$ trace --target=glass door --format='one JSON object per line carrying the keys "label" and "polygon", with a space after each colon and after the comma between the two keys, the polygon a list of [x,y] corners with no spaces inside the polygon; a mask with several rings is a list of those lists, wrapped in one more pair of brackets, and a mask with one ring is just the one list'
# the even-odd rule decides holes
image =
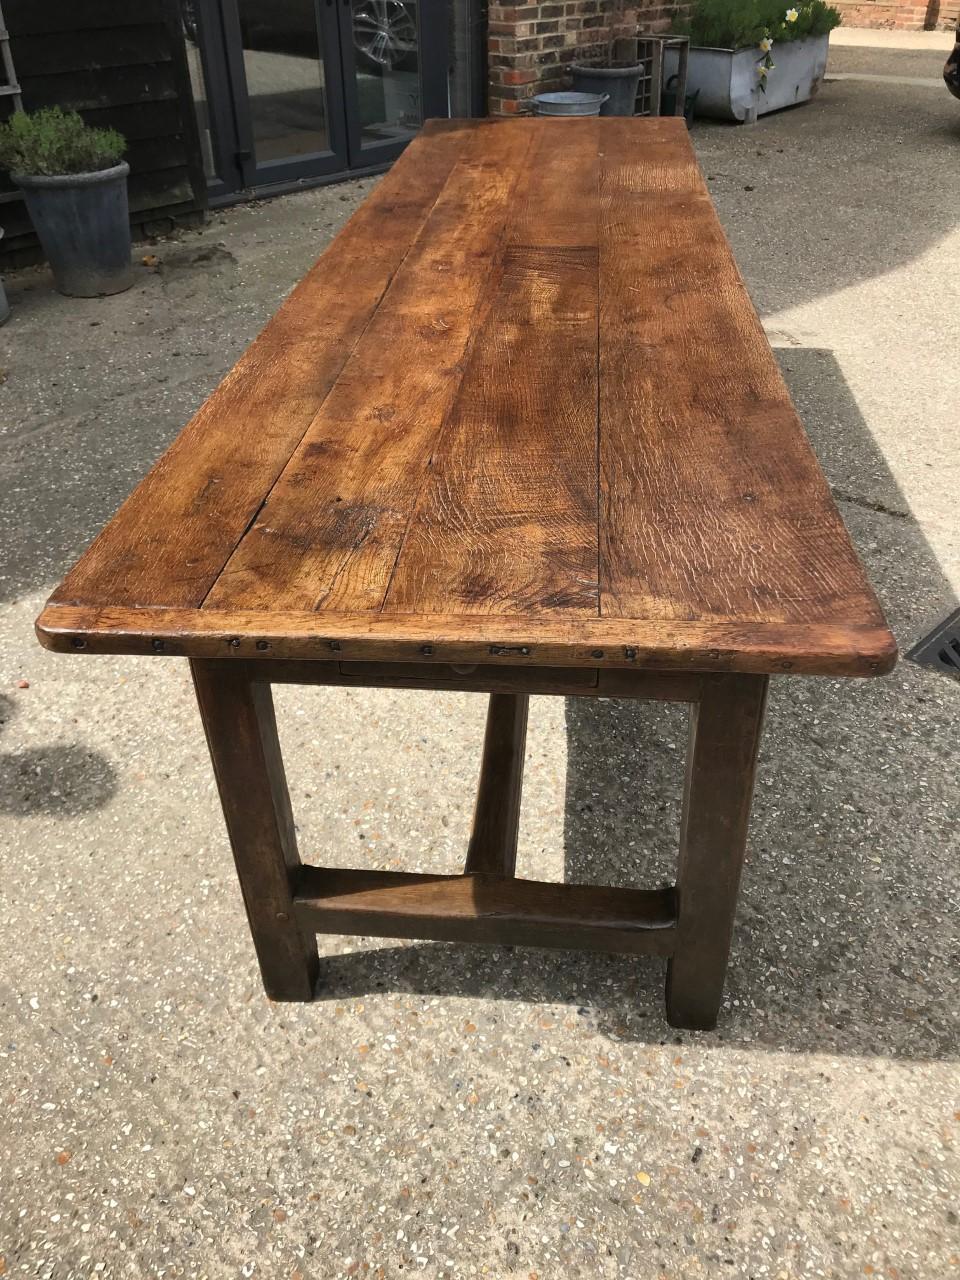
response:
{"label": "glass door", "polygon": [[223,0],[222,7],[237,111],[238,159],[247,188],[336,171],[347,168],[346,129],[342,90],[337,12],[331,0]]}
{"label": "glass door", "polygon": [[350,162],[352,167],[374,165],[395,158],[428,117],[447,115],[447,48],[444,0],[340,0],[339,5]]}
{"label": "glass door", "polygon": [[428,116],[448,115],[448,20],[445,0],[180,0],[211,197],[227,197],[233,192],[379,166],[394,159]]}
{"label": "glass door", "polygon": [[448,7],[443,0],[340,0],[340,38],[342,42],[344,87],[347,107],[347,147],[353,168],[383,163],[398,155],[429,116],[448,114],[445,18]]}

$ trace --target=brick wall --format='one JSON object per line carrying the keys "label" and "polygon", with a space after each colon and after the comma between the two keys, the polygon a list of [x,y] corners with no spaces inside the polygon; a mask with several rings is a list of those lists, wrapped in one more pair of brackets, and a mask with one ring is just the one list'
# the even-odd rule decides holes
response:
{"label": "brick wall", "polygon": [[540,0],[515,6],[492,2],[489,9],[489,69],[488,108],[491,115],[508,115],[528,111],[533,94],[569,87],[568,64],[606,50],[612,25],[625,34],[624,27],[645,32],[662,32],[670,28],[673,17],[683,5],[644,0],[625,11],[615,0]]}
{"label": "brick wall", "polygon": [[902,30],[945,29],[955,29],[960,9],[960,0],[832,0],[842,13],[844,26],[879,28],[889,28]]}

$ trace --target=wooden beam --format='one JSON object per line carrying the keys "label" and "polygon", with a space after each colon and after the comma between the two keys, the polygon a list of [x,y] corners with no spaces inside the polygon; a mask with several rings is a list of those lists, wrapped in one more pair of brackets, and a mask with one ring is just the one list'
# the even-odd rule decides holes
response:
{"label": "wooden beam", "polygon": [[360,870],[341,870],[304,866],[293,897],[300,924],[321,933],[433,939],[437,940],[672,955],[675,937],[674,890],[642,890],[547,883],[480,875],[446,876]]}
{"label": "wooden beam", "polygon": [[526,694],[492,693],[490,698],[472,832],[468,848],[465,870],[467,874],[487,874],[514,877],[515,871],[529,698]]}
{"label": "wooden beam", "polygon": [[385,688],[409,688],[504,693],[616,697],[650,701],[697,702],[703,676],[694,672],[663,672],[643,670],[617,670],[601,671],[596,668],[559,667],[499,666],[484,664],[451,664],[431,657],[431,661],[379,663],[276,659],[266,663],[249,661],[250,679],[276,683],[315,684]]}
{"label": "wooden beam", "polygon": [[747,836],[756,765],[768,683],[765,677],[740,675],[705,678],[702,699],[692,712],[678,867],[678,949],[667,970],[667,1016],[671,1026],[708,1031],[716,1025],[721,1002]]}
{"label": "wooden beam", "polygon": [[848,623],[797,624],[608,618],[568,620],[549,616],[402,616],[373,613],[350,615],[311,612],[223,611],[160,607],[90,606],[50,602],[37,621],[38,638],[45,648],[63,652],[169,654],[196,657],[233,657],[271,660],[287,658],[374,662],[418,662],[428,647],[434,662],[540,667],[548,666],[705,671],[873,676],[891,671],[898,657],[895,642],[885,626]]}
{"label": "wooden beam", "polygon": [[316,941],[297,921],[291,896],[301,866],[269,686],[249,683],[242,668],[232,668],[230,663],[195,661],[190,665],[244,902],[267,994],[274,1000],[311,1000],[319,969]]}
{"label": "wooden beam", "polygon": [[249,662],[253,679],[265,680],[271,683],[330,684],[346,687],[407,688],[496,693],[589,694],[597,692],[598,674],[597,669],[552,667],[510,667],[481,664],[453,664],[441,661],[399,662],[392,663],[336,662],[279,659],[269,663]]}

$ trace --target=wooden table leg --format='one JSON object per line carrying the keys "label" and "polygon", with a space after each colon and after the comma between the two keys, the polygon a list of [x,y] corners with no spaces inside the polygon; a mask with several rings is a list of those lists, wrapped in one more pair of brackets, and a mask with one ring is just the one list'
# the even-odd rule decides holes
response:
{"label": "wooden table leg", "polygon": [[191,660],[194,683],[246,909],[266,992],[273,1000],[312,1000],[319,964],[315,935],[301,933],[293,907],[292,888],[300,863],[291,808],[279,746],[270,684],[250,681],[244,665],[230,660]]}
{"label": "wooden table leg", "polygon": [[513,878],[515,872],[529,698],[528,694],[492,693],[490,697],[479,783],[472,831],[468,847],[465,870],[467,874],[491,874]]}
{"label": "wooden table leg", "polygon": [[676,947],[668,966],[666,997],[668,1021],[675,1027],[706,1030],[715,1027],[720,1006],[742,868],[768,677],[736,674],[705,677],[700,701],[692,710],[677,885],[678,911]]}

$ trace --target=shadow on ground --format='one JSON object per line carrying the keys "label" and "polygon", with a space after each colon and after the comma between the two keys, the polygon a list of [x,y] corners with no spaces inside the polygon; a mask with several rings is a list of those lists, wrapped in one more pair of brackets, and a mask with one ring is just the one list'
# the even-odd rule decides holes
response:
{"label": "shadow on ground", "polygon": [[[960,948],[960,923],[954,910],[957,857],[953,781],[960,772],[960,748],[955,730],[960,684],[904,662],[890,678],[872,681],[786,678],[773,682],[734,950],[720,1030],[704,1042],[828,1053],[926,1058],[960,1055],[956,956]],[[566,701],[568,767],[565,814],[565,877],[569,882],[654,886],[674,878],[687,721],[686,707],[583,698]],[[322,999],[383,989],[567,1004],[607,1034],[629,1040],[691,1039],[665,1026],[662,1011],[663,965],[655,961],[568,953],[417,944],[327,957]],[[828,404],[809,432],[903,648],[955,604],[952,592],[875,445],[830,351],[793,349],[779,353],[796,403]],[[943,772],[938,776],[917,775],[911,765],[911,743],[918,738],[943,744]]]}
{"label": "shadow on ground", "polygon": [[[691,133],[703,172],[761,316],[775,313],[907,267],[957,226],[958,212],[952,156],[960,139],[960,106],[939,83],[925,88],[880,81],[873,83],[829,80],[809,104],[764,116],[754,127],[699,120]],[[885,74],[897,75],[906,51],[884,50]]]}
{"label": "shadow on ground", "polygon": [[[68,818],[101,808],[113,797],[117,787],[116,773],[110,762],[98,752],[92,752],[77,744],[57,743],[16,753],[0,753],[0,813],[24,817],[37,814]],[[0,696],[0,726],[9,722],[16,710],[14,703],[7,697]]]}

